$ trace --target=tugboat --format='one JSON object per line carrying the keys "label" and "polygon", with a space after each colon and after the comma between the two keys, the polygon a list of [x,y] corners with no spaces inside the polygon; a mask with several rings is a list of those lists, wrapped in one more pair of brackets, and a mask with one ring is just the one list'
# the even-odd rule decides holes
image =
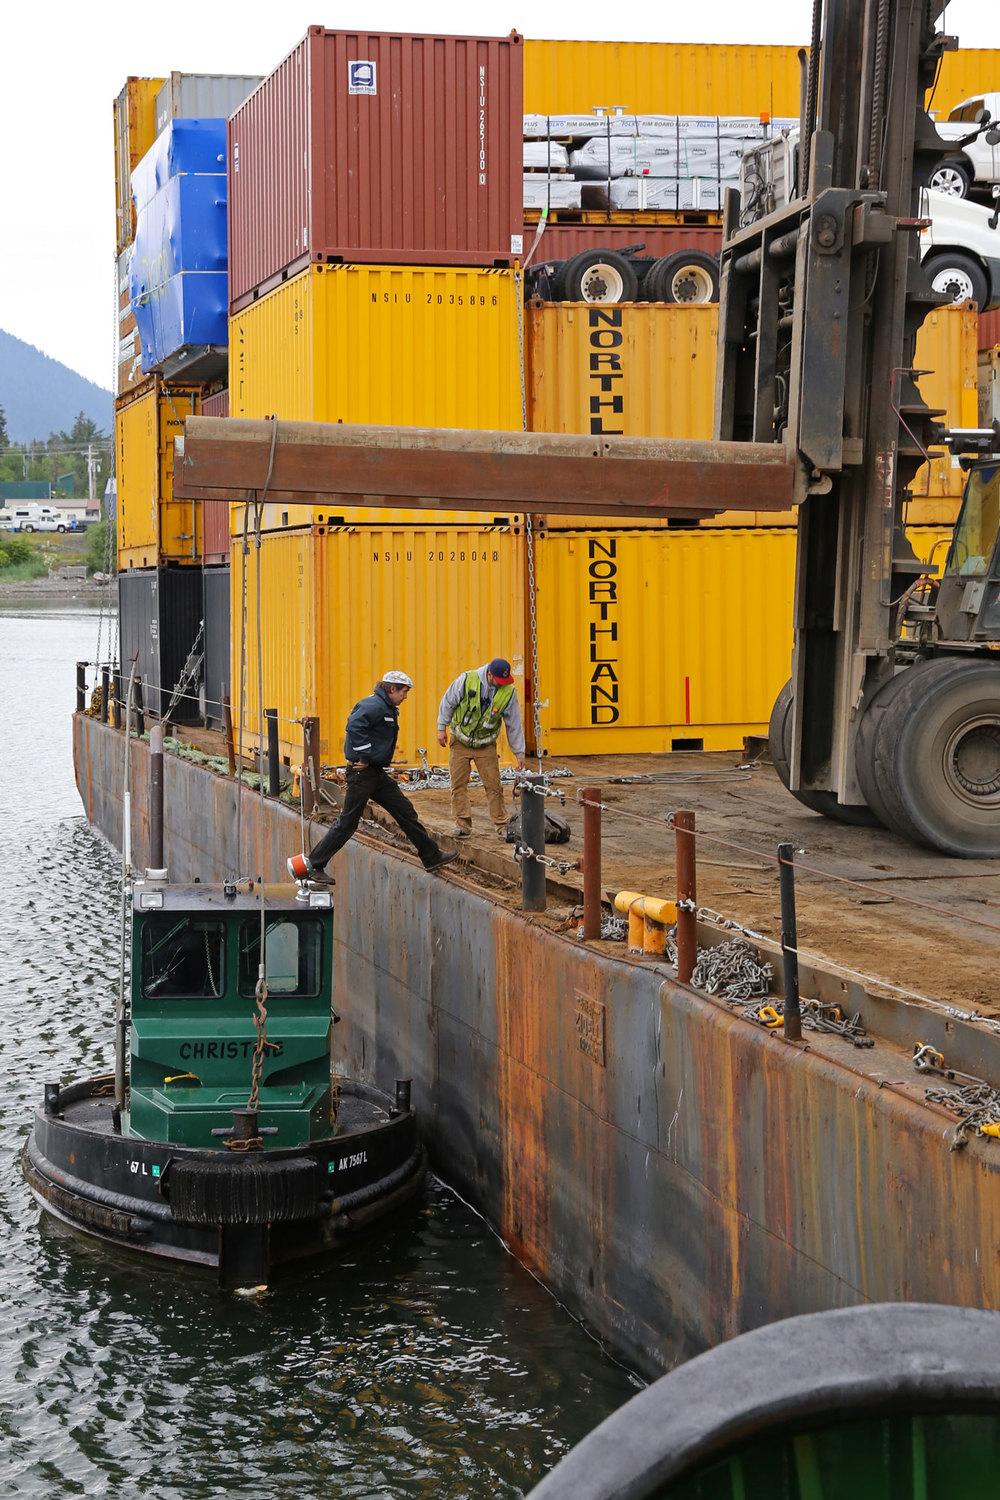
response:
{"label": "tugboat", "polygon": [[24,1175],[41,1207],[74,1229],[117,1247],[209,1272],[226,1288],[266,1286],[280,1269],[323,1256],[375,1221],[396,1212],[420,1190],[427,1168],[405,1080],[397,1080],[395,1098],[332,1072],[333,901],[331,891],[315,882],[260,887],[254,880],[186,887],[170,885],[162,868],[127,886],[123,934],[131,927],[131,943],[123,948],[114,1074],[69,1084],[48,1083],[21,1158]]}

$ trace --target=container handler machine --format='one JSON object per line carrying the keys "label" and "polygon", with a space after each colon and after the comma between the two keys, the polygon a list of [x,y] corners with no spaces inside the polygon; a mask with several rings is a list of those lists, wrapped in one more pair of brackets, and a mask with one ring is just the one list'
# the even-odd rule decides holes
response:
{"label": "container handler machine", "polygon": [[[919,259],[920,193],[947,150],[926,109],[942,56],[956,41],[935,29],[943,0],[815,0],[813,34],[803,88],[799,196],[785,207],[742,228],[738,194],[727,194],[721,276],[715,440],[782,444],[793,467],[798,519],[792,675],[771,713],[770,740],[775,765],[792,794],[809,807],[842,821],[875,823],[948,853],[968,857],[1000,857],[1000,568],[998,518],[1000,439],[994,429],[946,433],[921,397],[914,357],[916,333],[927,312],[947,299],[933,291]],[[910,484],[933,444],[964,454],[972,472],[942,579],[934,584],[904,534]],[[987,118],[969,128],[994,133]]]}

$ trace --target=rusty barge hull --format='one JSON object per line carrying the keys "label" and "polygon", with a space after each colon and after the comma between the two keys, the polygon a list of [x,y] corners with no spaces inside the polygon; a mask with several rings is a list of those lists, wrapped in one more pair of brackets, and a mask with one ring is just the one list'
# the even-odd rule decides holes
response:
{"label": "rusty barge hull", "polygon": [[[676,983],[664,969],[598,954],[507,909],[456,880],[427,877],[416,862],[356,840],[347,846],[338,867],[336,972],[339,1056],[360,1078],[382,1087],[401,1075],[413,1078],[413,1103],[437,1170],[480,1210],[520,1259],[617,1351],[647,1374],[658,1373],[731,1336],[779,1318],[867,1301],[918,1300],[1000,1308],[1000,1162],[981,1141],[952,1152],[948,1121],[865,1075],[863,1058],[855,1072],[815,1053],[783,1045],[718,1003]],[[226,778],[168,755],[165,761],[168,861],[174,878],[211,880],[236,864],[236,786]],[[79,714],[73,727],[78,783],[89,819],[112,841],[121,841],[121,734]],[[249,866],[272,878],[300,842],[298,813],[272,802],[262,808],[249,795],[242,819]],[[144,860],[146,746],[138,744],[134,761],[134,859]]]}

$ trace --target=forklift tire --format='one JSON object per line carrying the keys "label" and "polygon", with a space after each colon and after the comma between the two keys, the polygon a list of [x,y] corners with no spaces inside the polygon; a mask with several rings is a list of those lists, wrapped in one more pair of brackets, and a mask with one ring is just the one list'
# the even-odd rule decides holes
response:
{"label": "forklift tire", "polygon": [[879,822],[871,808],[838,803],[835,793],[825,790],[791,789],[789,785],[793,697],[790,679],[783,687],[775,701],[769,721],[768,742],[772,762],[782,783],[800,803],[812,811],[838,822],[853,826],[877,826]]}
{"label": "forklift tire", "polygon": [[714,257],[706,252],[693,250],[674,252],[655,261],[646,276],[647,300],[661,301],[671,304],[694,305],[717,303],[719,296],[719,267]]}
{"label": "forklift tire", "polygon": [[888,807],[897,831],[944,853],[963,858],[1000,858],[1000,664],[980,659],[943,658],[906,670],[876,733],[875,771],[881,790],[898,799],[899,817],[891,801]]}
{"label": "forklift tire", "polygon": [[904,819],[902,809],[895,794],[891,769],[886,765],[880,734],[886,713],[903,685],[905,672],[896,675],[881,686],[864,708],[858,727],[855,745],[855,766],[859,784],[867,802],[886,829],[902,833],[907,838],[913,838],[912,830],[905,830],[900,826]]}
{"label": "forklift tire", "polygon": [[628,258],[613,250],[602,248],[596,248],[577,253],[563,265],[558,275],[558,289],[561,300],[597,304],[615,304],[635,301],[638,290],[637,273]]}

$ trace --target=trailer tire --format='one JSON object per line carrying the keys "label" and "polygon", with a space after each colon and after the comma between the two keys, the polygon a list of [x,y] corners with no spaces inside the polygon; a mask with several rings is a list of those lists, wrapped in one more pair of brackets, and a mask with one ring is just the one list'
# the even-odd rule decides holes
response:
{"label": "trailer tire", "polygon": [[945,252],[928,255],[923,262],[923,268],[935,292],[949,296],[952,302],[960,302],[970,299],[976,302],[980,309],[986,310],[989,298],[989,289],[986,274],[980,265],[969,255],[959,252]]}
{"label": "trailer tire", "polygon": [[561,300],[599,304],[616,304],[635,301],[638,290],[638,276],[628,258],[613,250],[601,247],[581,252],[569,259],[562,267],[557,280],[557,287]]}
{"label": "trailer tire", "polygon": [[1000,664],[979,660],[941,658],[907,671],[877,730],[875,769],[881,790],[898,800],[898,811],[891,801],[888,807],[896,830],[941,852],[963,858],[1000,858]]}
{"label": "trailer tire", "polygon": [[801,789],[795,790],[790,789],[790,758],[793,702],[792,685],[790,679],[780,691],[773,707],[769,722],[768,743],[771,759],[780,780],[793,797],[810,810],[838,822],[853,826],[878,826],[879,820],[871,808],[840,804],[834,793],[824,790]]}
{"label": "trailer tire", "polygon": [[682,250],[658,259],[647,274],[647,285],[653,279],[648,294],[649,300],[659,300],[670,304],[699,305],[719,302],[719,267],[714,257],[707,252]]}

